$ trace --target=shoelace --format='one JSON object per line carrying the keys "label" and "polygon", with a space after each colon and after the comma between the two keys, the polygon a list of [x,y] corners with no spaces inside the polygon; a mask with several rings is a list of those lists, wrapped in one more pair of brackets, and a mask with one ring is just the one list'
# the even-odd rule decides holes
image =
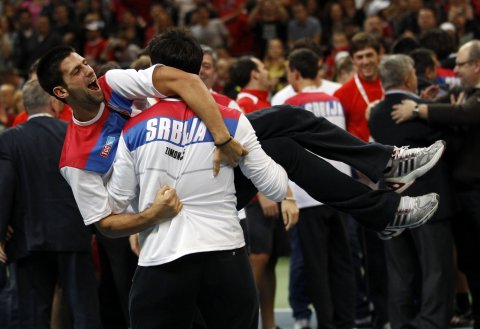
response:
{"label": "shoelace", "polygon": [[394,159],[400,159],[402,160],[410,158],[415,156],[419,153],[419,149],[418,148],[414,148],[410,149],[409,146],[403,146],[399,148],[397,147],[395,154],[393,156]]}

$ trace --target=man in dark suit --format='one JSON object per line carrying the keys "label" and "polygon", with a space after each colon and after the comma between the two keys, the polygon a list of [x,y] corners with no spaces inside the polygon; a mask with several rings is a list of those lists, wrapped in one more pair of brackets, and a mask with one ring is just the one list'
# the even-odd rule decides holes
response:
{"label": "man in dark suit", "polygon": [[453,166],[452,172],[457,194],[457,198],[460,209],[460,214],[453,223],[458,255],[459,268],[466,274],[468,281],[472,298],[472,311],[475,329],[480,329],[480,264],[479,260],[480,248],[480,157],[478,153],[480,149],[480,40],[473,40],[459,48],[456,59],[455,72],[460,79],[462,87],[466,94],[466,101],[462,104],[421,104],[416,101],[407,101],[394,106],[395,110],[392,114],[392,118],[398,123],[404,122],[418,117],[433,125],[456,128],[451,145],[453,158],[452,162]]}
{"label": "man in dark suit", "polygon": [[[453,210],[451,190],[449,186],[446,165],[441,159],[435,168],[421,178],[409,189],[404,193],[410,196],[417,196],[433,190],[439,194],[442,201],[437,212],[426,225],[408,231],[396,238],[386,242],[389,298],[389,316],[392,329],[408,327],[413,328],[448,328],[453,311],[453,287],[452,240],[449,218],[453,215]],[[409,145],[413,147],[422,147],[442,137],[442,132],[430,127],[426,122],[417,119],[398,125],[391,118],[392,106],[406,99],[422,102],[416,94],[417,84],[413,60],[405,55],[394,55],[383,58],[379,66],[380,74],[386,97],[372,109],[369,124],[372,136],[378,142],[394,145]]]}
{"label": "man in dark suit", "polygon": [[[98,303],[94,271],[90,248],[90,231],[84,225],[70,188],[57,169],[67,124],[54,118],[63,104],[44,92],[36,80],[27,81],[23,89],[24,101],[29,117],[26,123],[10,129],[0,134],[0,220],[0,243],[2,254],[4,245],[8,261],[15,263],[18,295],[19,328],[50,328],[50,318],[54,287],[57,282],[62,286],[70,311],[74,328],[101,328],[98,310]],[[12,227],[14,232],[12,238],[4,244],[8,225]]]}

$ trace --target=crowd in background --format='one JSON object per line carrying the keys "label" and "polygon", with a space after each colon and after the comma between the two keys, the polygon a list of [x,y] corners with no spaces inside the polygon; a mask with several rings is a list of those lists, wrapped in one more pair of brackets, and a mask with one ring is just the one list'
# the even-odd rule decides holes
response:
{"label": "crowd in background", "polygon": [[[335,94],[345,109],[349,103],[336,90],[353,79],[358,69],[352,58],[352,39],[360,32],[365,32],[379,44],[378,57],[389,54],[410,54],[415,62],[419,93],[434,85],[439,86],[439,95],[446,95],[459,86],[459,79],[455,76],[456,52],[463,45],[480,37],[480,0],[342,0],[336,1],[256,0],[167,0],[163,1],[145,0],[28,0],[7,0],[0,3],[0,132],[25,120],[21,89],[25,81],[30,77],[32,64],[48,50],[58,45],[70,45],[86,58],[91,67],[104,70],[109,67],[142,68],[149,66],[144,49],[152,37],[176,26],[188,27],[192,34],[204,47],[205,54],[200,76],[214,92],[226,95],[237,101],[244,113],[259,110],[261,105],[251,106],[242,97],[245,93],[262,90],[263,107],[284,103],[275,101],[276,94],[289,84],[287,61],[290,51],[301,47],[302,41],[320,57],[319,84],[328,85],[327,94]],[[373,273],[375,265],[368,260],[370,247],[366,233],[351,225],[351,219],[345,218],[343,222],[347,228],[356,280],[356,326],[367,325],[377,328],[388,326],[388,316],[378,321],[381,304],[377,304],[371,290],[375,284],[368,280],[368,266]],[[456,271],[456,310],[451,325],[468,325],[471,318],[468,286],[460,271]],[[119,320],[105,310],[102,314],[105,328],[111,327],[120,328]],[[276,217],[268,213],[272,208],[266,200],[259,203],[265,217]],[[275,258],[286,253],[283,249],[278,255],[274,255],[263,265],[266,269],[274,267]],[[122,308],[127,319],[124,301],[116,301],[111,308]],[[350,131],[352,116],[345,115],[346,129]],[[281,235],[279,245],[289,243],[287,235]],[[102,272],[116,271],[103,264],[99,266]],[[103,302],[108,303],[110,298],[122,298],[115,294],[104,297]],[[382,281],[377,275],[387,274],[378,269],[373,280]],[[296,288],[291,286],[289,294],[299,296]],[[251,63],[243,56],[251,56],[259,59]],[[261,74],[256,78],[249,75],[257,69]],[[108,239],[100,238],[100,244],[109,245]],[[382,253],[374,252],[375,257],[385,257],[382,249]],[[356,136],[369,140],[370,134]],[[296,251],[299,245],[292,242],[292,249]],[[129,260],[129,272],[135,262]],[[249,74],[242,81],[241,72]],[[268,279],[275,280],[271,270]],[[379,299],[386,303],[387,296]],[[338,84],[329,86],[330,80]],[[272,320],[264,320],[270,326]],[[66,121],[70,113],[67,108]],[[444,255],[453,259],[455,255]]]}

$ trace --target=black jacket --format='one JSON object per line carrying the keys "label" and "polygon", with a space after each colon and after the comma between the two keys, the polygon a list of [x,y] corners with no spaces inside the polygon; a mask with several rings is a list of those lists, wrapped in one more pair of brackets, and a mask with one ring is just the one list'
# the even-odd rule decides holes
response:
{"label": "black jacket", "polygon": [[6,250],[10,260],[14,260],[26,255],[30,251],[90,251],[90,231],[84,225],[70,188],[59,172],[58,165],[67,125],[63,122],[50,117],[41,116],[34,118],[19,126],[7,130],[0,134],[0,241],[4,241],[7,225],[11,225],[14,230],[13,238],[7,243]]}
{"label": "black jacket", "polygon": [[477,88],[468,94],[466,101],[463,105],[439,104],[428,104],[428,120],[430,124],[442,127],[456,127],[454,143],[452,143],[455,158],[454,159],[453,175],[456,186],[461,190],[480,190],[480,89]]}

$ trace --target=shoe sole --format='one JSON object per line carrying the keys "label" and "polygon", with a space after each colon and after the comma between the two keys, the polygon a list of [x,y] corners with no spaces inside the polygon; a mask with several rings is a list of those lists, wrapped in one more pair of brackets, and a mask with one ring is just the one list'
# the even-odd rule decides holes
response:
{"label": "shoe sole", "polygon": [[423,166],[418,168],[410,173],[400,178],[386,178],[385,182],[390,189],[397,193],[401,193],[408,189],[415,181],[418,178],[422,176],[435,166],[445,151],[446,145],[445,141],[439,141],[442,143],[442,147],[439,149],[431,160]]}
{"label": "shoe sole", "polygon": [[[392,238],[397,236],[401,234],[406,229],[404,228],[398,228],[400,229],[390,230],[385,230],[381,232],[378,232],[377,235],[380,239],[385,241],[388,240],[392,239]],[[387,236],[386,232],[390,232],[389,233]]]}

